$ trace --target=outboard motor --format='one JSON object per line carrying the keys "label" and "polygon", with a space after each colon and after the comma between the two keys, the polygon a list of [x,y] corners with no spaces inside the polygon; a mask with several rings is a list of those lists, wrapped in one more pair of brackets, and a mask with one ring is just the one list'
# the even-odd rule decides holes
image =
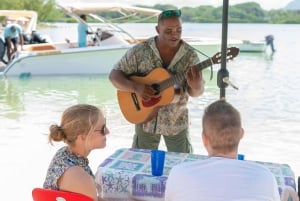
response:
{"label": "outboard motor", "polygon": [[265,37],[266,45],[270,45],[272,52],[275,52],[274,43],[273,44],[274,38],[274,36],[272,35],[268,35]]}

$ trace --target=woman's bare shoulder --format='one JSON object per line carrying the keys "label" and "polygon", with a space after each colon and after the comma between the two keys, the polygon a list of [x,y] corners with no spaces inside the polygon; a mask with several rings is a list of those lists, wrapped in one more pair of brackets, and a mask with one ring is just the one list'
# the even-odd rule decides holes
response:
{"label": "woman's bare shoulder", "polygon": [[58,182],[59,189],[61,190],[70,191],[86,195],[93,198],[94,200],[97,198],[97,194],[95,182],[93,177],[92,177],[80,167],[76,166],[72,166],[74,167],[71,167],[67,170],[64,173],[60,178]]}

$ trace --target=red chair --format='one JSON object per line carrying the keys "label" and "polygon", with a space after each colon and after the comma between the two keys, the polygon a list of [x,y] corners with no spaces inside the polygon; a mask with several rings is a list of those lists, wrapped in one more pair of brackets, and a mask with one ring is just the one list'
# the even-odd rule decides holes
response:
{"label": "red chair", "polygon": [[93,201],[93,199],[85,195],[77,193],[64,191],[60,191],[48,189],[38,188],[34,188],[32,191],[32,196],[34,201]]}

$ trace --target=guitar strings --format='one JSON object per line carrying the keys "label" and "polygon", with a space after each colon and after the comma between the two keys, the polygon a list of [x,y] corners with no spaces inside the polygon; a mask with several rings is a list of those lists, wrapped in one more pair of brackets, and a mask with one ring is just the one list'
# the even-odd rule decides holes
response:
{"label": "guitar strings", "polygon": [[[194,47],[192,47],[195,51],[208,58],[212,61],[211,57],[207,55],[201,51],[197,49]],[[213,67],[213,62],[211,62],[210,69],[210,80],[214,79],[213,78],[213,69],[212,65]]]}

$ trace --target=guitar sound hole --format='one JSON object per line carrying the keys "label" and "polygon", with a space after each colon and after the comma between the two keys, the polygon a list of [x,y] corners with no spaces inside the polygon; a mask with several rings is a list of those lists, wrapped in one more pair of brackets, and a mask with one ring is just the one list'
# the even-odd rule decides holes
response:
{"label": "guitar sound hole", "polygon": [[151,85],[154,90],[156,91],[155,94],[156,95],[158,95],[160,92],[160,88],[159,84],[153,84]]}

